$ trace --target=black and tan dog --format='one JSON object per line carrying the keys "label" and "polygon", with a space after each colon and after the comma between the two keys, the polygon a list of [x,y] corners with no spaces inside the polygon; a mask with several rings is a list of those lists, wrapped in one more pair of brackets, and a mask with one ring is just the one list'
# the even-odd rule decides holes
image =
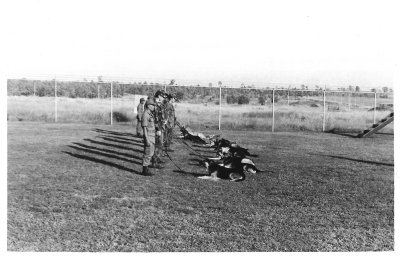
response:
{"label": "black and tan dog", "polygon": [[232,181],[241,181],[245,179],[245,174],[243,170],[244,169],[238,169],[228,168],[226,167],[209,160],[205,160],[204,163],[209,174],[208,176],[202,176],[197,178],[203,179],[207,179],[216,181],[222,179],[229,179]]}
{"label": "black and tan dog", "polygon": [[205,179],[209,179],[215,181],[221,179],[229,179],[232,181],[243,181],[246,177],[246,173],[253,173],[262,172],[261,170],[257,169],[253,161],[247,158],[233,157],[222,159],[208,159],[203,162],[205,166],[209,175],[207,176],[202,176],[198,178]]}

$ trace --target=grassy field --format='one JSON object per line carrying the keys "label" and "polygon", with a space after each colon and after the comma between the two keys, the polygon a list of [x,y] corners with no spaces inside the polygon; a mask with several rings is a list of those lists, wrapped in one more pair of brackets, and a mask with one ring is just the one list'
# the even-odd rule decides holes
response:
{"label": "grassy field", "polygon": [[[305,99],[292,100],[289,105],[282,101],[274,107],[275,116],[274,131],[322,131],[323,123],[323,104],[316,99]],[[57,98],[57,115],[59,123],[77,123],[110,124],[110,99],[85,99]],[[231,105],[223,104],[221,110],[221,128],[227,130],[249,130],[272,131],[272,106],[270,102],[264,106],[258,105]],[[54,112],[55,108],[54,97],[40,97],[8,96],[8,121],[35,121],[54,122]],[[374,120],[374,112],[367,110],[371,108],[348,108],[348,106],[329,102],[326,109],[326,121],[325,126],[326,130],[337,129],[357,131],[361,131],[371,126]],[[181,123],[188,124],[194,129],[198,130],[205,129],[218,129],[219,105],[209,101],[209,103],[180,103],[176,105],[176,115]],[[127,124],[136,122],[135,115],[133,111],[135,107],[132,99],[128,97],[113,99],[113,111],[114,123],[123,123]],[[376,116],[377,121],[388,115],[390,110],[377,111]],[[388,132],[393,132],[393,125],[389,124],[384,130]]]}
{"label": "grassy field", "polygon": [[[196,177],[205,174],[205,169],[197,164],[198,157],[177,141],[173,146],[172,159],[182,168],[181,172],[170,162],[165,163],[165,169],[153,170],[153,177],[140,176],[142,149],[141,139],[132,136],[134,128],[130,126],[117,126],[73,124],[56,124],[29,122],[8,122],[8,202],[7,247],[9,251],[121,251],[154,252],[185,251],[394,251],[394,155],[393,134],[375,134],[372,138],[360,139],[341,135],[305,132],[297,133],[288,132],[282,133],[227,131],[222,132],[223,137],[237,141],[259,157],[253,159],[259,168],[274,171],[274,173],[249,174],[244,182],[214,181],[201,180]],[[200,155],[212,156],[208,149],[192,146]],[[203,132],[210,134],[217,132],[210,130]]]}

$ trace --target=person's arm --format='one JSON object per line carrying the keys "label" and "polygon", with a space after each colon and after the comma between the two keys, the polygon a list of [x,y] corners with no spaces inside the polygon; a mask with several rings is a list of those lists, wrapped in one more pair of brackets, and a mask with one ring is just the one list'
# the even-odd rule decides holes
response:
{"label": "person's arm", "polygon": [[150,146],[149,140],[148,138],[148,134],[147,127],[143,127],[144,141],[146,142],[144,142],[146,146]]}
{"label": "person's arm", "polygon": [[144,141],[145,145],[147,146],[151,145],[149,144],[148,131],[148,118],[149,118],[147,114],[147,113],[146,111],[143,115],[141,123],[143,129]]}

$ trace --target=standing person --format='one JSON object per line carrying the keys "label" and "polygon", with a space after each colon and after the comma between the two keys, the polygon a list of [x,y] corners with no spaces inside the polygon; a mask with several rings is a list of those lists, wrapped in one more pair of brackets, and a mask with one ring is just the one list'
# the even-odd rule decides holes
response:
{"label": "standing person", "polygon": [[142,174],[146,176],[152,175],[148,169],[152,161],[152,157],[154,156],[155,146],[155,133],[156,135],[155,120],[154,114],[155,108],[155,103],[153,99],[149,99],[146,103],[144,112],[141,121],[141,125],[143,129],[144,147],[143,161],[142,165],[143,167]]}
{"label": "standing person", "polygon": [[163,102],[165,94],[165,93],[161,91],[157,91],[154,96],[155,104],[156,102],[155,111],[155,123],[156,129],[155,148],[155,152],[153,158],[153,166],[157,168],[161,168],[163,167],[159,164],[163,162],[161,159],[163,143],[163,132],[165,128],[165,114],[163,106]]}
{"label": "standing person", "polygon": [[144,113],[145,107],[145,102],[146,102],[144,98],[140,98],[140,102],[138,106],[137,107],[137,123],[136,132],[137,136],[143,137],[143,130],[141,124],[142,117]]}
{"label": "standing person", "polygon": [[167,150],[171,152],[174,150],[170,149],[170,146],[172,142],[173,130],[175,126],[176,117],[175,116],[175,110],[173,104],[175,100],[173,96],[168,94],[167,98],[166,109],[166,121],[165,138],[164,136],[166,152]]}

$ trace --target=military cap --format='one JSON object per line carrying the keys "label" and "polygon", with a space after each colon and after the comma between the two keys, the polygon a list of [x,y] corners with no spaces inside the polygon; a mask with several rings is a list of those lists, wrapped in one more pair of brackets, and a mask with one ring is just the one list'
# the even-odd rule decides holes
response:
{"label": "military cap", "polygon": [[160,90],[156,91],[155,95],[153,96],[157,98],[159,96],[164,97],[162,98],[166,98],[167,94],[164,92]]}
{"label": "military cap", "polygon": [[140,102],[145,101],[145,98],[140,98]]}

